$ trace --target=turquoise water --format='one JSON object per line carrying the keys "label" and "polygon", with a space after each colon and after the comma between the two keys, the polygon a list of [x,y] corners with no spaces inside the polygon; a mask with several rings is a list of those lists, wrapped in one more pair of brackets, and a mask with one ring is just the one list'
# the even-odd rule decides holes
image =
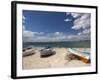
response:
{"label": "turquoise water", "polygon": [[49,47],[47,46],[54,47],[60,47],[73,48],[90,48],[91,44],[90,45],[90,41],[69,41],[65,42],[23,42],[23,47],[33,46],[36,47]]}

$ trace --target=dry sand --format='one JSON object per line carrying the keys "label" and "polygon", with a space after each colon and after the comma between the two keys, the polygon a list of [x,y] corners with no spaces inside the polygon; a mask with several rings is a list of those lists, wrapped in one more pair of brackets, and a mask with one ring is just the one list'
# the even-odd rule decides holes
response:
{"label": "dry sand", "polygon": [[40,57],[40,53],[39,49],[35,49],[35,54],[25,57],[22,58],[22,68],[25,69],[31,69],[46,68],[55,68],[70,67],[79,67],[83,66],[81,67],[85,66],[89,66],[91,64],[87,64],[81,61],[77,60],[73,60],[69,61],[66,57],[66,56],[68,53],[68,52],[67,48],[53,48],[54,51],[56,51],[56,54],[52,56],[46,58],[42,58]]}

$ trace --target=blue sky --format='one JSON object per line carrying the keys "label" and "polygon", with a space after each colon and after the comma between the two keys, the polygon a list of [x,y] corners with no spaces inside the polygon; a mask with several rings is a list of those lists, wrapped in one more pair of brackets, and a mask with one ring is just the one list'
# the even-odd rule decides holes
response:
{"label": "blue sky", "polygon": [[90,19],[91,17],[89,13],[78,13],[62,12],[53,12],[41,11],[37,11],[23,10],[23,38],[24,42],[46,42],[51,41],[49,42],[54,41],[71,41],[86,40],[90,40]]}

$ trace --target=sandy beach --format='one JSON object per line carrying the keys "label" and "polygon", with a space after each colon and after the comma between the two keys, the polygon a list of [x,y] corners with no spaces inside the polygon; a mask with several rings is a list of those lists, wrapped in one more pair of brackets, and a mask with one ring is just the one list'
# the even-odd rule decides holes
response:
{"label": "sandy beach", "polygon": [[[53,49],[56,53],[56,54],[46,58],[41,58],[40,55],[40,49],[38,48],[34,49],[33,47],[33,49],[35,52],[35,54],[28,56],[22,58],[22,68],[25,69],[33,69],[48,68],[65,68],[63,67],[67,68],[68,66],[68,68],[73,67],[79,67],[90,66],[90,64],[89,63],[85,63],[79,60],[73,60],[69,61],[66,56],[68,53],[68,49],[66,48],[53,48]],[[90,48],[87,50],[90,51]]]}

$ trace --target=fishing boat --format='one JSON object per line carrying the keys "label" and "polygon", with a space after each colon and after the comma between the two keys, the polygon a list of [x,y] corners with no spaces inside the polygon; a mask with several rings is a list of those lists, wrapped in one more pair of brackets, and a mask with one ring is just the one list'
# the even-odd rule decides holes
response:
{"label": "fishing boat", "polygon": [[22,56],[25,57],[36,53],[35,52],[31,47],[27,47],[29,48],[25,48],[24,47]]}
{"label": "fishing boat", "polygon": [[70,48],[68,49],[69,53],[69,56],[70,54],[73,58],[73,55],[76,59],[77,58],[83,62],[88,63],[90,63],[90,52],[84,51],[80,51],[79,49],[75,48]]}
{"label": "fishing boat", "polygon": [[49,57],[55,54],[57,52],[53,51],[51,47],[47,47],[45,48],[40,50],[40,57],[42,58],[46,57],[44,58]]}

